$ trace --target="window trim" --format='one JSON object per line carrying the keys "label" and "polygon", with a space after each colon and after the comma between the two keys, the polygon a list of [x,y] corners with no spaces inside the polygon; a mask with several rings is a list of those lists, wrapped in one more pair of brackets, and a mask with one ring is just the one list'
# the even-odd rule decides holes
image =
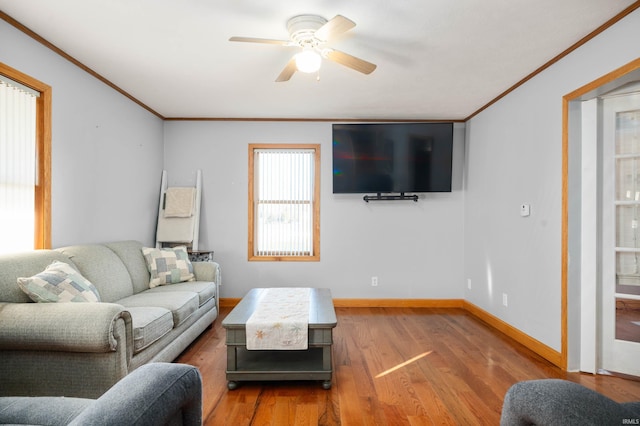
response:
{"label": "window trim", "polygon": [[34,249],[51,249],[51,108],[52,88],[38,80],[0,62],[0,74],[41,93],[36,102],[36,137],[37,175],[35,191]]}
{"label": "window trim", "polygon": [[[248,151],[248,257],[248,261],[320,261],[320,163],[321,153],[320,144],[294,144],[249,144]],[[255,234],[255,229],[254,184],[255,180],[254,165],[254,151],[258,149],[301,149],[314,150],[314,181],[312,218],[313,240],[313,254],[308,256],[258,256],[254,254]]]}

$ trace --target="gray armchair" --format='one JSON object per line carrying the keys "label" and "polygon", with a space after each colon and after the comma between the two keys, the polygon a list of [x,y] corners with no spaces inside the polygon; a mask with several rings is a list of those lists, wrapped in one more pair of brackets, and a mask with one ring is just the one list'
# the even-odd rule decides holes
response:
{"label": "gray armchair", "polygon": [[640,424],[640,402],[618,403],[601,394],[576,383],[557,379],[543,379],[538,380],[525,381],[517,383],[508,390],[505,396],[500,424],[504,426],[521,425],[559,425],[566,426],[577,425],[584,426],[589,425],[600,426],[609,425]]}
{"label": "gray armchair", "polygon": [[184,364],[160,363],[151,363],[140,367],[122,379],[96,400],[80,398],[60,397],[0,397],[0,424],[59,425],[168,425],[202,425],[202,383],[201,376],[197,368]]}

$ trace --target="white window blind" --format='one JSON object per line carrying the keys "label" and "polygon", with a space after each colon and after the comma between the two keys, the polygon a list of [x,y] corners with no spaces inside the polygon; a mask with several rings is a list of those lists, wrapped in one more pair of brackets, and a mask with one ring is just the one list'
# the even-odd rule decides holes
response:
{"label": "white window blind", "polygon": [[255,149],[254,154],[254,183],[255,233],[254,256],[313,256],[314,155],[316,150],[311,149]]}
{"label": "white window blind", "polygon": [[4,252],[34,249],[35,205],[35,189],[37,172],[36,129],[36,101],[37,93],[0,75],[0,252]]}

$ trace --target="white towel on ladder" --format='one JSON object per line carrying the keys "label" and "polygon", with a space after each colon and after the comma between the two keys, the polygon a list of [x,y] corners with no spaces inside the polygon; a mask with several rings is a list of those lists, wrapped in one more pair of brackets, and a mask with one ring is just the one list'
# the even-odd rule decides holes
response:
{"label": "white towel on ladder", "polygon": [[192,216],[194,208],[196,189],[191,187],[172,187],[167,189],[165,196],[165,204],[164,217],[171,218],[169,217],[183,218]]}

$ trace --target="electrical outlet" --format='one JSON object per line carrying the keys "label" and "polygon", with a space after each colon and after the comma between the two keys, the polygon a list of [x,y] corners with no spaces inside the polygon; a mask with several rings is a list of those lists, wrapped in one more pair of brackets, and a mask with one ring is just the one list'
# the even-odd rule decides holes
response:
{"label": "electrical outlet", "polygon": [[507,307],[508,305],[508,298],[506,293],[503,293],[502,296],[502,302],[503,306]]}
{"label": "electrical outlet", "polygon": [[471,280],[469,277],[467,280],[467,286],[470,291],[471,288]]}
{"label": "electrical outlet", "polygon": [[375,276],[371,278],[371,286],[378,286],[378,277]]}

